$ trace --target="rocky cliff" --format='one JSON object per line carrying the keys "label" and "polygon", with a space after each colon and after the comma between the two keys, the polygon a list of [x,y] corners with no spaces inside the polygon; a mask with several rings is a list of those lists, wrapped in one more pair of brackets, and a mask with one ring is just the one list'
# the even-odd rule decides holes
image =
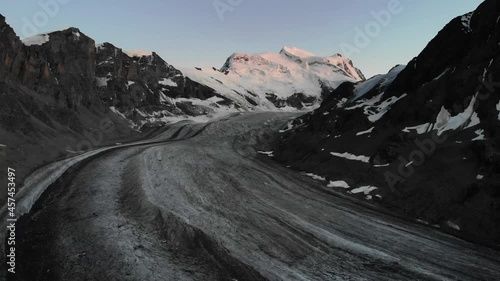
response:
{"label": "rocky cliff", "polygon": [[500,244],[500,94],[498,86],[500,81],[500,8],[495,0],[487,0],[480,5],[476,11],[453,19],[427,46],[424,50],[405,67],[399,66],[387,74],[374,77],[361,83],[345,83],[335,90],[323,103],[319,109],[290,123],[283,131],[281,139],[275,148],[276,159],[296,169],[314,173],[327,178],[331,187],[360,198],[381,204],[394,212],[444,230],[459,236],[496,246]]}

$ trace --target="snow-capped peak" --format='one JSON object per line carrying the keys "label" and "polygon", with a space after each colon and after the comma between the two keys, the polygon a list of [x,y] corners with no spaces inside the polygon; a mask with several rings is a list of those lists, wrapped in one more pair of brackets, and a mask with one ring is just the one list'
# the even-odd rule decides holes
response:
{"label": "snow-capped peak", "polygon": [[281,49],[280,54],[282,54],[290,56],[294,56],[300,58],[304,58],[313,57],[316,55],[312,53],[298,48],[292,47],[286,47],[286,46]]}
{"label": "snow-capped peak", "polygon": [[213,68],[198,68],[180,69],[184,74],[192,80],[209,86],[217,92],[238,102],[241,107],[269,109],[282,108],[290,105],[297,108],[315,106],[320,102],[323,96],[345,82],[355,83],[364,80],[363,74],[355,67],[350,60],[339,55],[325,57],[321,57],[297,48],[285,47],[278,53],[263,53],[257,54],[235,53],[230,56],[220,70]]}

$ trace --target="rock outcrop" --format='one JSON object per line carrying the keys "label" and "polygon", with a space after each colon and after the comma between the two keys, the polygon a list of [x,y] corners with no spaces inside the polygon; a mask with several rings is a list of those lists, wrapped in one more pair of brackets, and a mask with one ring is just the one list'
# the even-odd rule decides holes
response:
{"label": "rock outcrop", "polygon": [[294,168],[324,176],[332,182],[332,189],[341,179],[351,187],[345,191],[382,204],[397,213],[438,226],[456,235],[495,246],[500,245],[500,92],[500,7],[495,0],[487,0],[482,3],[475,12],[455,18],[430,42],[424,50],[405,67],[398,66],[386,75],[377,76],[360,83],[345,83],[335,90],[319,109],[290,123],[276,147],[276,159]]}

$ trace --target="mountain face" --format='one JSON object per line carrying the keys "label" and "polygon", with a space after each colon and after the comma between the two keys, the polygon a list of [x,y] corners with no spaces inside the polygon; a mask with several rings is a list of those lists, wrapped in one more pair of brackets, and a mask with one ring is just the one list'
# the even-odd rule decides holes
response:
{"label": "mountain face", "polygon": [[317,106],[319,101],[342,82],[364,80],[361,72],[353,66],[351,61],[338,55],[325,58],[316,57],[307,52],[291,48],[284,48],[280,54],[232,55],[221,70],[213,69],[208,70],[188,69],[185,74],[166,62],[154,52],[127,52],[109,43],[99,44],[76,28],[69,28],[20,40],[4,18],[0,15],[0,104],[9,105],[0,112],[1,153],[17,155],[12,163],[20,167],[19,177],[26,175],[33,169],[48,162],[98,146],[140,138],[142,133],[151,131],[152,127],[186,119],[203,120],[233,112],[259,110],[293,110],[311,106]]}
{"label": "mountain face", "polygon": [[495,0],[487,0],[480,5],[476,11],[453,19],[427,46],[423,51],[406,66],[397,66],[385,75],[380,75],[359,83],[344,83],[323,101],[321,107],[311,113],[292,121],[283,130],[274,152],[276,159],[296,169],[324,177],[329,181],[328,185],[367,200],[376,201],[397,213],[443,229],[459,236],[496,246],[500,244],[500,131],[500,8]]}
{"label": "mountain face", "polygon": [[337,54],[330,57],[318,57],[306,51],[295,48],[284,47],[279,53],[248,54],[236,53],[230,56],[221,69],[209,68],[181,69],[183,73],[193,80],[209,86],[218,92],[249,107],[255,107],[267,110],[286,109],[299,109],[316,105],[334,89],[344,82],[348,81],[353,82],[360,81],[365,79],[361,71],[353,66],[352,61]]}
{"label": "mountain face", "polygon": [[125,52],[109,43],[105,43],[97,46],[96,51],[97,55],[96,80],[97,93],[104,103],[115,111],[122,113],[135,124],[139,126],[158,122],[163,123],[175,120],[179,116],[186,118],[204,115],[211,115],[224,110],[234,110],[240,106],[208,87],[193,81],[185,76],[177,69],[170,65],[154,52],[147,54],[137,54]]}

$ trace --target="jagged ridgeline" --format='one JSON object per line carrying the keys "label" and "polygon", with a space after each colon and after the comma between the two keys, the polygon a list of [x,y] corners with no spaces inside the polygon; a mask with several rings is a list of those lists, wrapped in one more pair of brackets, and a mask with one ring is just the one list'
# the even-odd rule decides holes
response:
{"label": "jagged ridgeline", "polygon": [[307,171],[327,178],[333,187],[341,188],[364,199],[375,200],[403,215],[433,224],[464,237],[493,245],[500,244],[500,10],[497,1],[489,0],[482,3],[476,11],[457,17],[447,24],[417,57],[410,61],[407,66],[397,66],[385,75],[378,75],[360,83],[344,83],[324,100],[320,108],[290,123],[276,147],[275,155],[278,160],[297,169]]}

